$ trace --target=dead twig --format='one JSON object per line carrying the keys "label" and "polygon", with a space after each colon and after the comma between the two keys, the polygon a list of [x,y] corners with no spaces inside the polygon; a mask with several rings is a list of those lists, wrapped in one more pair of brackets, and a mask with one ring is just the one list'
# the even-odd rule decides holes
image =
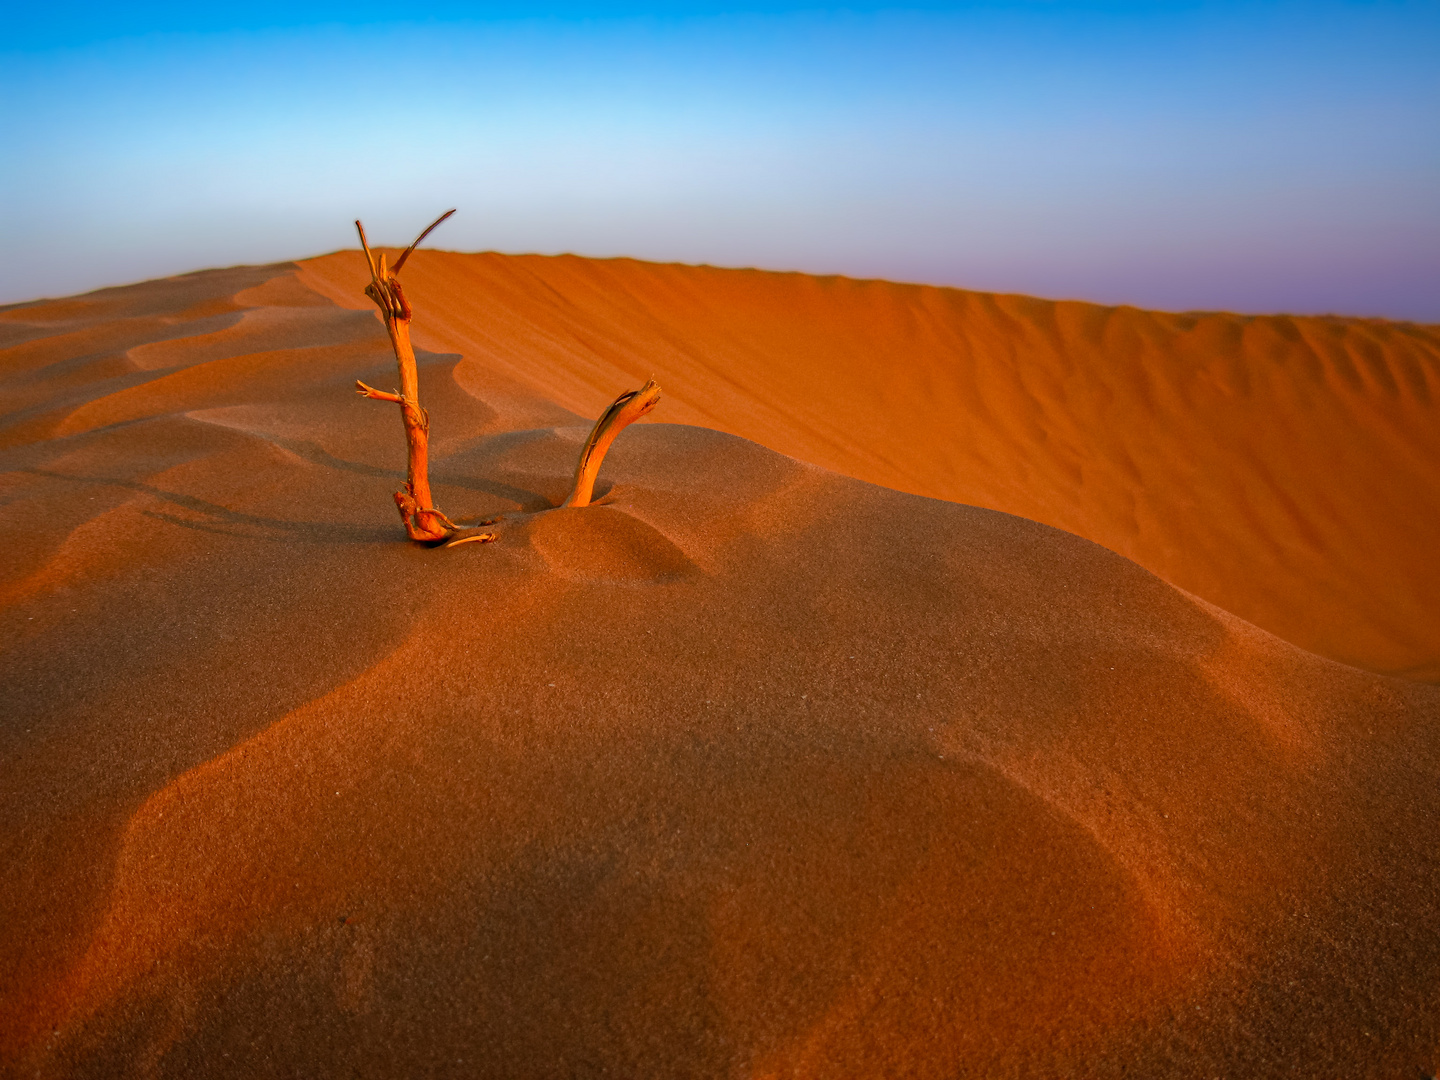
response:
{"label": "dead twig", "polygon": [[436,227],[454,213],[453,209],[443,214],[422,232],[397,260],[393,270],[387,269],[385,253],[376,256],[369,247],[363,227],[359,219],[355,223],[372,278],[365,291],[378,307],[386,326],[397,361],[400,384],[398,394],[381,391],[357,380],[357,392],[364,397],[399,404],[407,442],[407,479],[403,490],[395,492],[394,499],[409,537],[416,541],[433,542],[447,539],[458,529],[433,503],[428,477],[428,415],[418,402],[418,372],[409,333],[413,313],[396,276],[417,245]]}
{"label": "dead twig", "polygon": [[577,466],[573,490],[563,505],[567,507],[584,507],[590,505],[595,481],[605,453],[620,431],[654,408],[661,396],[660,389],[652,378],[639,390],[620,395],[597,421],[582,448]]}
{"label": "dead twig", "polygon": [[491,542],[498,539],[498,534],[491,532],[484,532],[459,537],[450,540],[442,546],[449,548],[462,544],[475,542],[484,543]]}

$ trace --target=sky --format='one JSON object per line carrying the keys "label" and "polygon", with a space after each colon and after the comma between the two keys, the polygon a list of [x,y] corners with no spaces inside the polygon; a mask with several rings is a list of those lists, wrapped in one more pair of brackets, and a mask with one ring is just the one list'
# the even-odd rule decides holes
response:
{"label": "sky", "polygon": [[697,3],[309,3],[260,0],[241,6],[61,3],[7,13],[0,115],[0,304],[218,266],[281,261],[355,246],[354,218],[380,243],[403,244],[445,208],[459,210],[428,242],[452,250],[589,254],[874,277],[1165,309],[1352,314],[1440,323],[1440,2],[1129,2]]}

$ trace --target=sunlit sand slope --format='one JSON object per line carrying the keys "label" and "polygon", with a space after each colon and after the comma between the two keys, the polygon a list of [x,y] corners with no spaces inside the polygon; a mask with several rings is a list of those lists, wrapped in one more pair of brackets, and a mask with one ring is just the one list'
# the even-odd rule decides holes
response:
{"label": "sunlit sand slope", "polygon": [[[496,366],[587,415],[607,402],[613,388],[654,374],[669,394],[666,418],[739,434],[776,450],[876,484],[1021,515],[1085,536],[1140,563],[1158,575],[1307,649],[1359,666],[1434,681],[1440,675],[1440,333],[1437,328],[1354,319],[1180,315],[882,282],[610,260],[426,252],[405,270],[418,305],[417,340],[467,357],[462,369]],[[303,279],[344,306],[363,307],[364,263],[355,253],[304,262]]]}
{"label": "sunlit sand slope", "polygon": [[[602,469],[597,507],[555,511],[594,409],[635,382],[623,361],[579,379],[564,350],[530,334],[553,395],[523,366],[517,315],[506,347],[420,355],[440,506],[464,521],[505,512],[498,543],[429,550],[405,542],[389,496],[404,472],[394,407],[357,398],[353,379],[389,386],[394,362],[375,316],[335,306],[279,266],[218,271],[0,311],[4,560],[0,572],[0,1074],[31,1077],[267,1077],[1406,1076],[1440,1061],[1440,688],[1364,672],[1308,653],[1172,586],[1090,541],[1012,515],[886,490],[699,426],[647,422],[624,432]],[[664,401],[657,419],[703,419],[694,403]],[[421,324],[432,280],[416,274]]]}

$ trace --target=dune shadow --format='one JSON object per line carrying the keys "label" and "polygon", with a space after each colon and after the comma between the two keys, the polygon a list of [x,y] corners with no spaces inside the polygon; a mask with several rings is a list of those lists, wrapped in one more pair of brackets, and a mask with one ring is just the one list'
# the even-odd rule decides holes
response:
{"label": "dune shadow", "polygon": [[140,482],[104,476],[75,476],[34,467],[18,471],[45,478],[83,484],[116,487],[151,496],[171,505],[204,516],[200,521],[154,510],[140,511],[147,516],[188,529],[246,538],[277,541],[297,539],[312,543],[341,544],[368,544],[395,539],[395,529],[388,527],[309,521],[295,521],[237,511],[198,497],[170,491]]}

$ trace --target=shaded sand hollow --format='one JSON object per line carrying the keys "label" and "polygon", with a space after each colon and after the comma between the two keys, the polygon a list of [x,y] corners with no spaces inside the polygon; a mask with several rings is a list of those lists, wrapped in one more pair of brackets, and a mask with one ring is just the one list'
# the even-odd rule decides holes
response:
{"label": "shaded sand hollow", "polygon": [[[404,472],[394,407],[356,398],[352,380],[394,385],[383,328],[356,296],[358,255],[194,275],[0,310],[4,553],[0,593],[0,1073],[6,1076],[767,1077],[1411,1077],[1440,1066],[1440,692],[1434,586],[1436,331],[1361,321],[1173,316],[873,283],[679,267],[422,252],[408,268],[440,506],[462,520],[505,512],[499,543],[433,551],[404,543],[389,495]],[[654,372],[669,397],[610,451],[593,508],[556,511],[589,420],[610,397]]]}

